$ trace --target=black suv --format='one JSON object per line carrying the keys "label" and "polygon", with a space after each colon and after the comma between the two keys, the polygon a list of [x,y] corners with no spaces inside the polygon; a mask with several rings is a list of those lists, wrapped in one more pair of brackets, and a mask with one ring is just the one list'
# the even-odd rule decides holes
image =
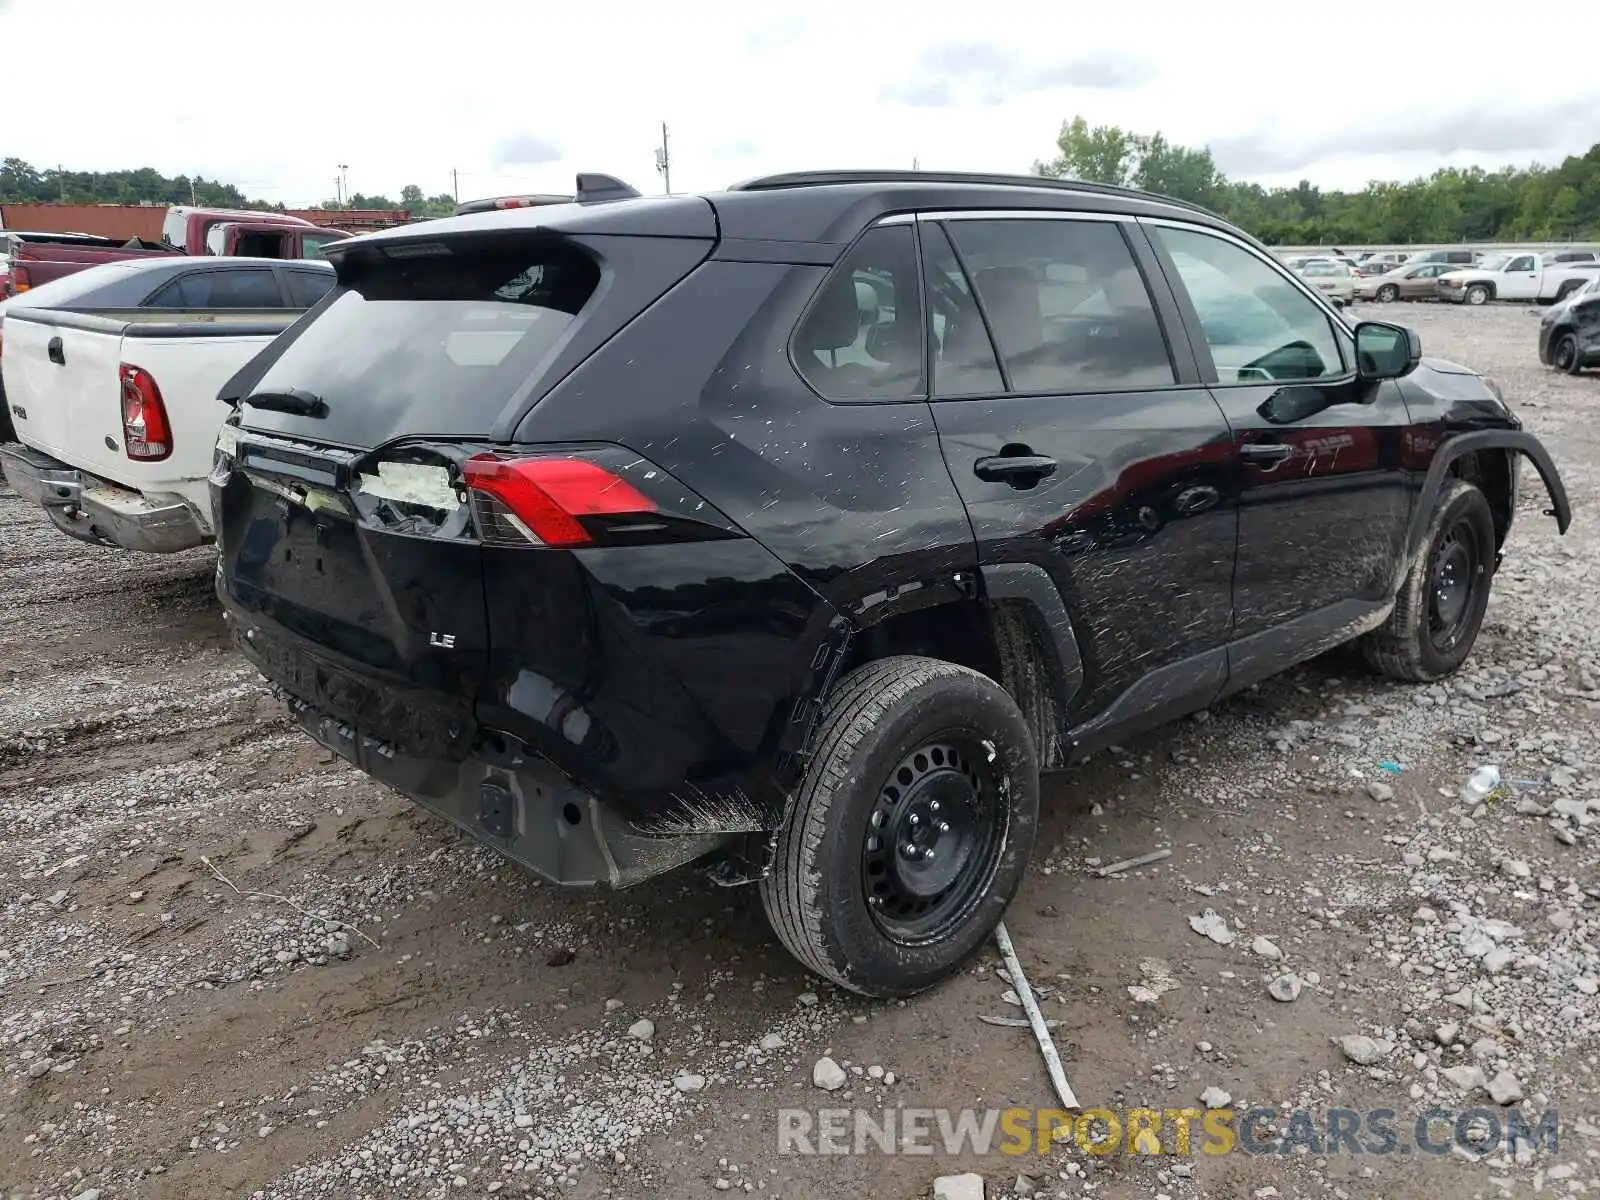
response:
{"label": "black suv", "polygon": [[1571,513],[1554,465],[1484,378],[1422,354],[1407,329],[1345,320],[1254,240],[1197,207],[1119,188],[1008,176],[842,172],[763,178],[714,194],[643,198],[608,177],[584,176],[567,202],[533,198],[331,244],[338,287],[223,390],[237,410],[223,429],[212,479],[221,595],[239,644],[318,742],[550,880],[625,885],[702,858],[720,882],[755,881],[778,936],[812,970],[865,995],[908,995],[944,977],[990,934],[1023,877],[1038,819],[1040,774],[1358,638],[1374,668],[1403,680],[1433,680],[1458,668],[1474,642],[1516,505],[1519,455],[1536,464],[1563,532]]}

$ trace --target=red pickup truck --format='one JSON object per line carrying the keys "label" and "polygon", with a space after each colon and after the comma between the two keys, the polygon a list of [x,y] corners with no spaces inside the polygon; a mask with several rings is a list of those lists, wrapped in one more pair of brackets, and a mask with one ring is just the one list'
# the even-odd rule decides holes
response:
{"label": "red pickup truck", "polygon": [[126,242],[90,235],[0,231],[0,298],[17,295],[50,281],[102,263],[128,258],[167,256],[180,252],[169,247],[136,239]]}
{"label": "red pickup truck", "polygon": [[323,257],[322,246],[351,236],[340,230],[317,226],[302,218],[274,212],[174,206],[167,210],[162,229],[162,241],[191,255],[219,255],[294,259]]}
{"label": "red pickup truck", "polygon": [[129,258],[167,254],[213,255],[287,259],[321,259],[326,244],[352,236],[344,231],[317,226],[303,219],[279,213],[177,206],[167,209],[160,243],[135,238],[127,241],[81,234],[11,233],[0,229],[0,259],[10,258],[9,271],[0,271],[0,299],[100,263]]}

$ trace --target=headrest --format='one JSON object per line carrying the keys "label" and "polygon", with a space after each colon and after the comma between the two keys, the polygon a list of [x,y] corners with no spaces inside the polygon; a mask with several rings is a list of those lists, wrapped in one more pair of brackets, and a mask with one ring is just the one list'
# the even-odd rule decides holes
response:
{"label": "headrest", "polygon": [[1137,270],[1130,266],[1114,272],[1108,280],[1105,289],[1107,298],[1112,307],[1119,310],[1136,309],[1150,309],[1151,303],[1142,279]]}
{"label": "headrest", "polygon": [[854,345],[862,326],[856,282],[848,275],[840,275],[833,278],[819,297],[806,321],[805,329],[806,349],[813,351],[832,351]]}

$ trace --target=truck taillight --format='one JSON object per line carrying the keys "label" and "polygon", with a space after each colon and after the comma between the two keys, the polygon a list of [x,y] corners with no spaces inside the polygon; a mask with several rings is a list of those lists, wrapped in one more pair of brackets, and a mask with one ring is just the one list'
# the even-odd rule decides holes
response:
{"label": "truck taillight", "polygon": [[140,367],[124,363],[119,366],[125,452],[130,459],[142,461],[159,461],[167,458],[172,450],[170,423],[158,385],[151,374]]}
{"label": "truck taillight", "polygon": [[31,289],[31,279],[28,269],[14,264],[10,271],[8,286],[9,294],[18,295]]}
{"label": "truck taillight", "polygon": [[463,468],[464,482],[471,493],[484,541],[500,544],[575,547],[594,543],[596,537],[585,525],[584,518],[613,518],[656,514],[657,505],[626,481],[596,463],[574,457],[506,458],[482,454],[467,461]]}

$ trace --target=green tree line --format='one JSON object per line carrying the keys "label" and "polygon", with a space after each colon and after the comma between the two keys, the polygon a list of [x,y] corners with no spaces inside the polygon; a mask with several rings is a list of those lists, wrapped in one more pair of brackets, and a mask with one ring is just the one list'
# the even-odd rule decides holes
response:
{"label": "green tree line", "polygon": [[102,172],[72,171],[60,168],[38,169],[17,157],[0,159],[0,203],[22,203],[195,204],[231,208],[269,208],[269,204],[249,201],[237,187],[217,181],[183,175],[167,177],[150,168]]}
{"label": "green tree line", "polygon": [[[184,175],[168,177],[150,168],[95,172],[66,170],[61,168],[39,169],[19,158],[9,157],[0,160],[0,203],[139,204],[168,205],[188,204],[237,209],[283,209],[285,205],[247,198],[235,185]],[[313,206],[331,210],[358,209],[409,210],[413,216],[428,217],[447,215],[455,208],[455,199],[447,192],[428,197],[413,183],[403,188],[398,202],[381,195],[352,194],[344,204],[332,199]]]}
{"label": "green tree line", "polygon": [[1269,244],[1294,245],[1600,240],[1600,143],[1556,166],[1535,165],[1489,171],[1478,168],[1444,168],[1406,182],[1372,182],[1359,191],[1324,190],[1304,179],[1293,187],[1266,189],[1258,184],[1228,180],[1217,167],[1208,148],[1179,147],[1158,133],[1142,134],[1115,126],[1090,126],[1080,115],[1062,125],[1055,159],[1034,164],[1036,174],[1136,187],[1199,204],[1245,228]]}

